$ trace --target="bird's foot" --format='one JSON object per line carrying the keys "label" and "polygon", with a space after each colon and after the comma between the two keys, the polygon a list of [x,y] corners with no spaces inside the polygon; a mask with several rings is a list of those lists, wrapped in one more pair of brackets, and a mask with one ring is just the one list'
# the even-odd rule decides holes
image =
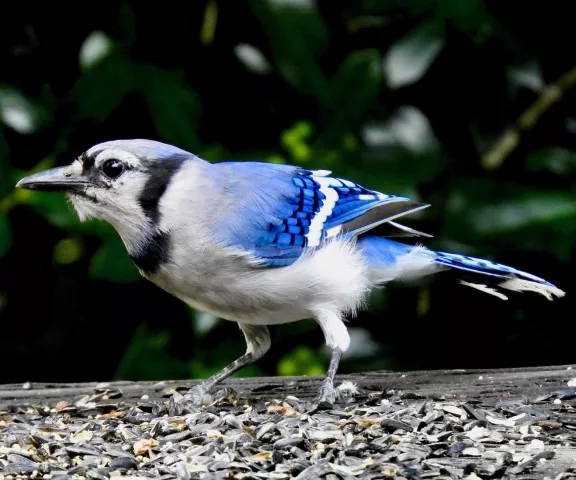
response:
{"label": "bird's foot", "polygon": [[212,402],[227,402],[233,405],[238,399],[238,392],[234,389],[230,387],[223,387],[215,392],[212,396]]}
{"label": "bird's foot", "polygon": [[233,403],[238,399],[238,395],[236,391],[229,387],[223,387],[211,394],[212,386],[202,383],[201,383],[191,388],[184,396],[182,400],[196,406],[209,405],[216,403],[223,402]]}
{"label": "bird's foot", "polygon": [[320,390],[318,395],[313,403],[313,411],[322,410],[326,410],[333,409],[336,400],[338,396],[337,391],[334,387],[333,382],[327,379],[323,384]]}
{"label": "bird's foot", "polygon": [[211,403],[213,399],[209,392],[210,390],[210,386],[204,383],[200,383],[189,390],[184,396],[184,401],[192,403],[194,405],[199,406]]}

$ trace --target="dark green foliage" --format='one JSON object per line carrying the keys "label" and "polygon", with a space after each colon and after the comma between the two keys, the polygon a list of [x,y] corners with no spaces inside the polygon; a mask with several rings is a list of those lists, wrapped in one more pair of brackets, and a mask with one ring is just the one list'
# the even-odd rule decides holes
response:
{"label": "dark green foliage", "polygon": [[[557,338],[569,334],[576,293],[572,291],[576,237],[575,72],[572,18],[568,2],[554,2],[535,8],[488,0],[404,1],[252,0],[246,3],[208,0],[194,2],[69,4],[63,13],[46,4],[14,6],[15,14],[2,17],[0,92],[0,311],[6,360],[0,382],[85,380],[186,378],[210,375],[245,350],[238,326],[196,313],[140,278],[112,227],[102,223],[80,223],[62,196],[13,190],[14,183],[26,173],[66,163],[94,143],[121,138],[150,138],[171,143],[211,160],[267,160],[328,169],[372,188],[433,204],[407,220],[412,227],[432,233],[431,248],[488,257],[546,278],[568,292],[566,297],[553,303],[524,293],[505,302],[439,279],[422,285],[394,286],[376,293],[370,308],[348,324],[358,338],[341,371],[386,368],[457,368],[531,365],[573,362],[571,352]],[[264,360],[239,374],[316,374],[326,362],[320,331],[311,321],[273,328],[273,348]]]}

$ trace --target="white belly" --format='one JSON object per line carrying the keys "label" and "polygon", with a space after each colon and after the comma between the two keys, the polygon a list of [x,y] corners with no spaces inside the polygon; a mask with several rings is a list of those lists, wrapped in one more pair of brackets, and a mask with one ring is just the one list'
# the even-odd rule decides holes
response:
{"label": "white belly", "polygon": [[[326,309],[343,314],[355,312],[369,292],[371,285],[363,258],[352,243],[335,241],[312,253],[306,254],[291,266],[276,268],[255,267],[248,260],[240,258],[231,251],[228,257],[205,252],[201,265],[196,258],[184,265],[169,264],[149,279],[193,308],[216,315],[221,318],[247,324],[267,325],[293,322],[312,317],[320,309]],[[174,258],[186,258],[179,254]]]}

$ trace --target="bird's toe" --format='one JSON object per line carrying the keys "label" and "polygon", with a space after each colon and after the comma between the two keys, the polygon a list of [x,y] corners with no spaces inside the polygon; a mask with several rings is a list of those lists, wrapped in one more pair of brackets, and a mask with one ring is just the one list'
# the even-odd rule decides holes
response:
{"label": "bird's toe", "polygon": [[194,405],[199,406],[207,404],[212,402],[212,397],[209,392],[209,387],[201,383],[191,388],[184,396],[184,401],[192,403]]}
{"label": "bird's toe", "polygon": [[333,409],[337,398],[337,392],[332,383],[327,381],[321,388],[318,395],[313,403],[313,410],[322,410]]}

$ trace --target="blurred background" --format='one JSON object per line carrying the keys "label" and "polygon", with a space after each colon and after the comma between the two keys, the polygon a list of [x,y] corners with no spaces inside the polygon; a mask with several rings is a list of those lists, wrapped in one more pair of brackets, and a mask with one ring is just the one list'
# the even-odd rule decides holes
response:
{"label": "blurred background", "polygon": [[[13,189],[17,179],[38,170],[67,163],[95,143],[120,138],[149,138],[174,144],[210,160],[264,160],[330,170],[381,191],[431,203],[431,207],[407,218],[406,224],[434,235],[427,243],[431,248],[490,258],[542,276],[568,292],[566,297],[551,303],[541,296],[511,294],[508,302],[438,278],[422,285],[390,286],[374,295],[370,308],[349,323],[353,344],[339,371],[504,367],[574,363],[569,341],[576,301],[573,282],[576,230],[576,55],[570,2],[550,0],[545,4],[474,0],[253,0],[247,1],[199,0],[190,3],[167,0],[160,2],[74,2],[59,7],[50,2],[13,2],[0,21],[0,324],[3,363],[0,382],[47,381],[86,381],[203,378],[245,352],[244,340],[236,325],[194,311],[140,277],[111,226],[95,222],[80,224],[62,196]],[[239,375],[323,374],[328,360],[321,331],[311,320],[272,328],[273,348],[264,359]]]}

